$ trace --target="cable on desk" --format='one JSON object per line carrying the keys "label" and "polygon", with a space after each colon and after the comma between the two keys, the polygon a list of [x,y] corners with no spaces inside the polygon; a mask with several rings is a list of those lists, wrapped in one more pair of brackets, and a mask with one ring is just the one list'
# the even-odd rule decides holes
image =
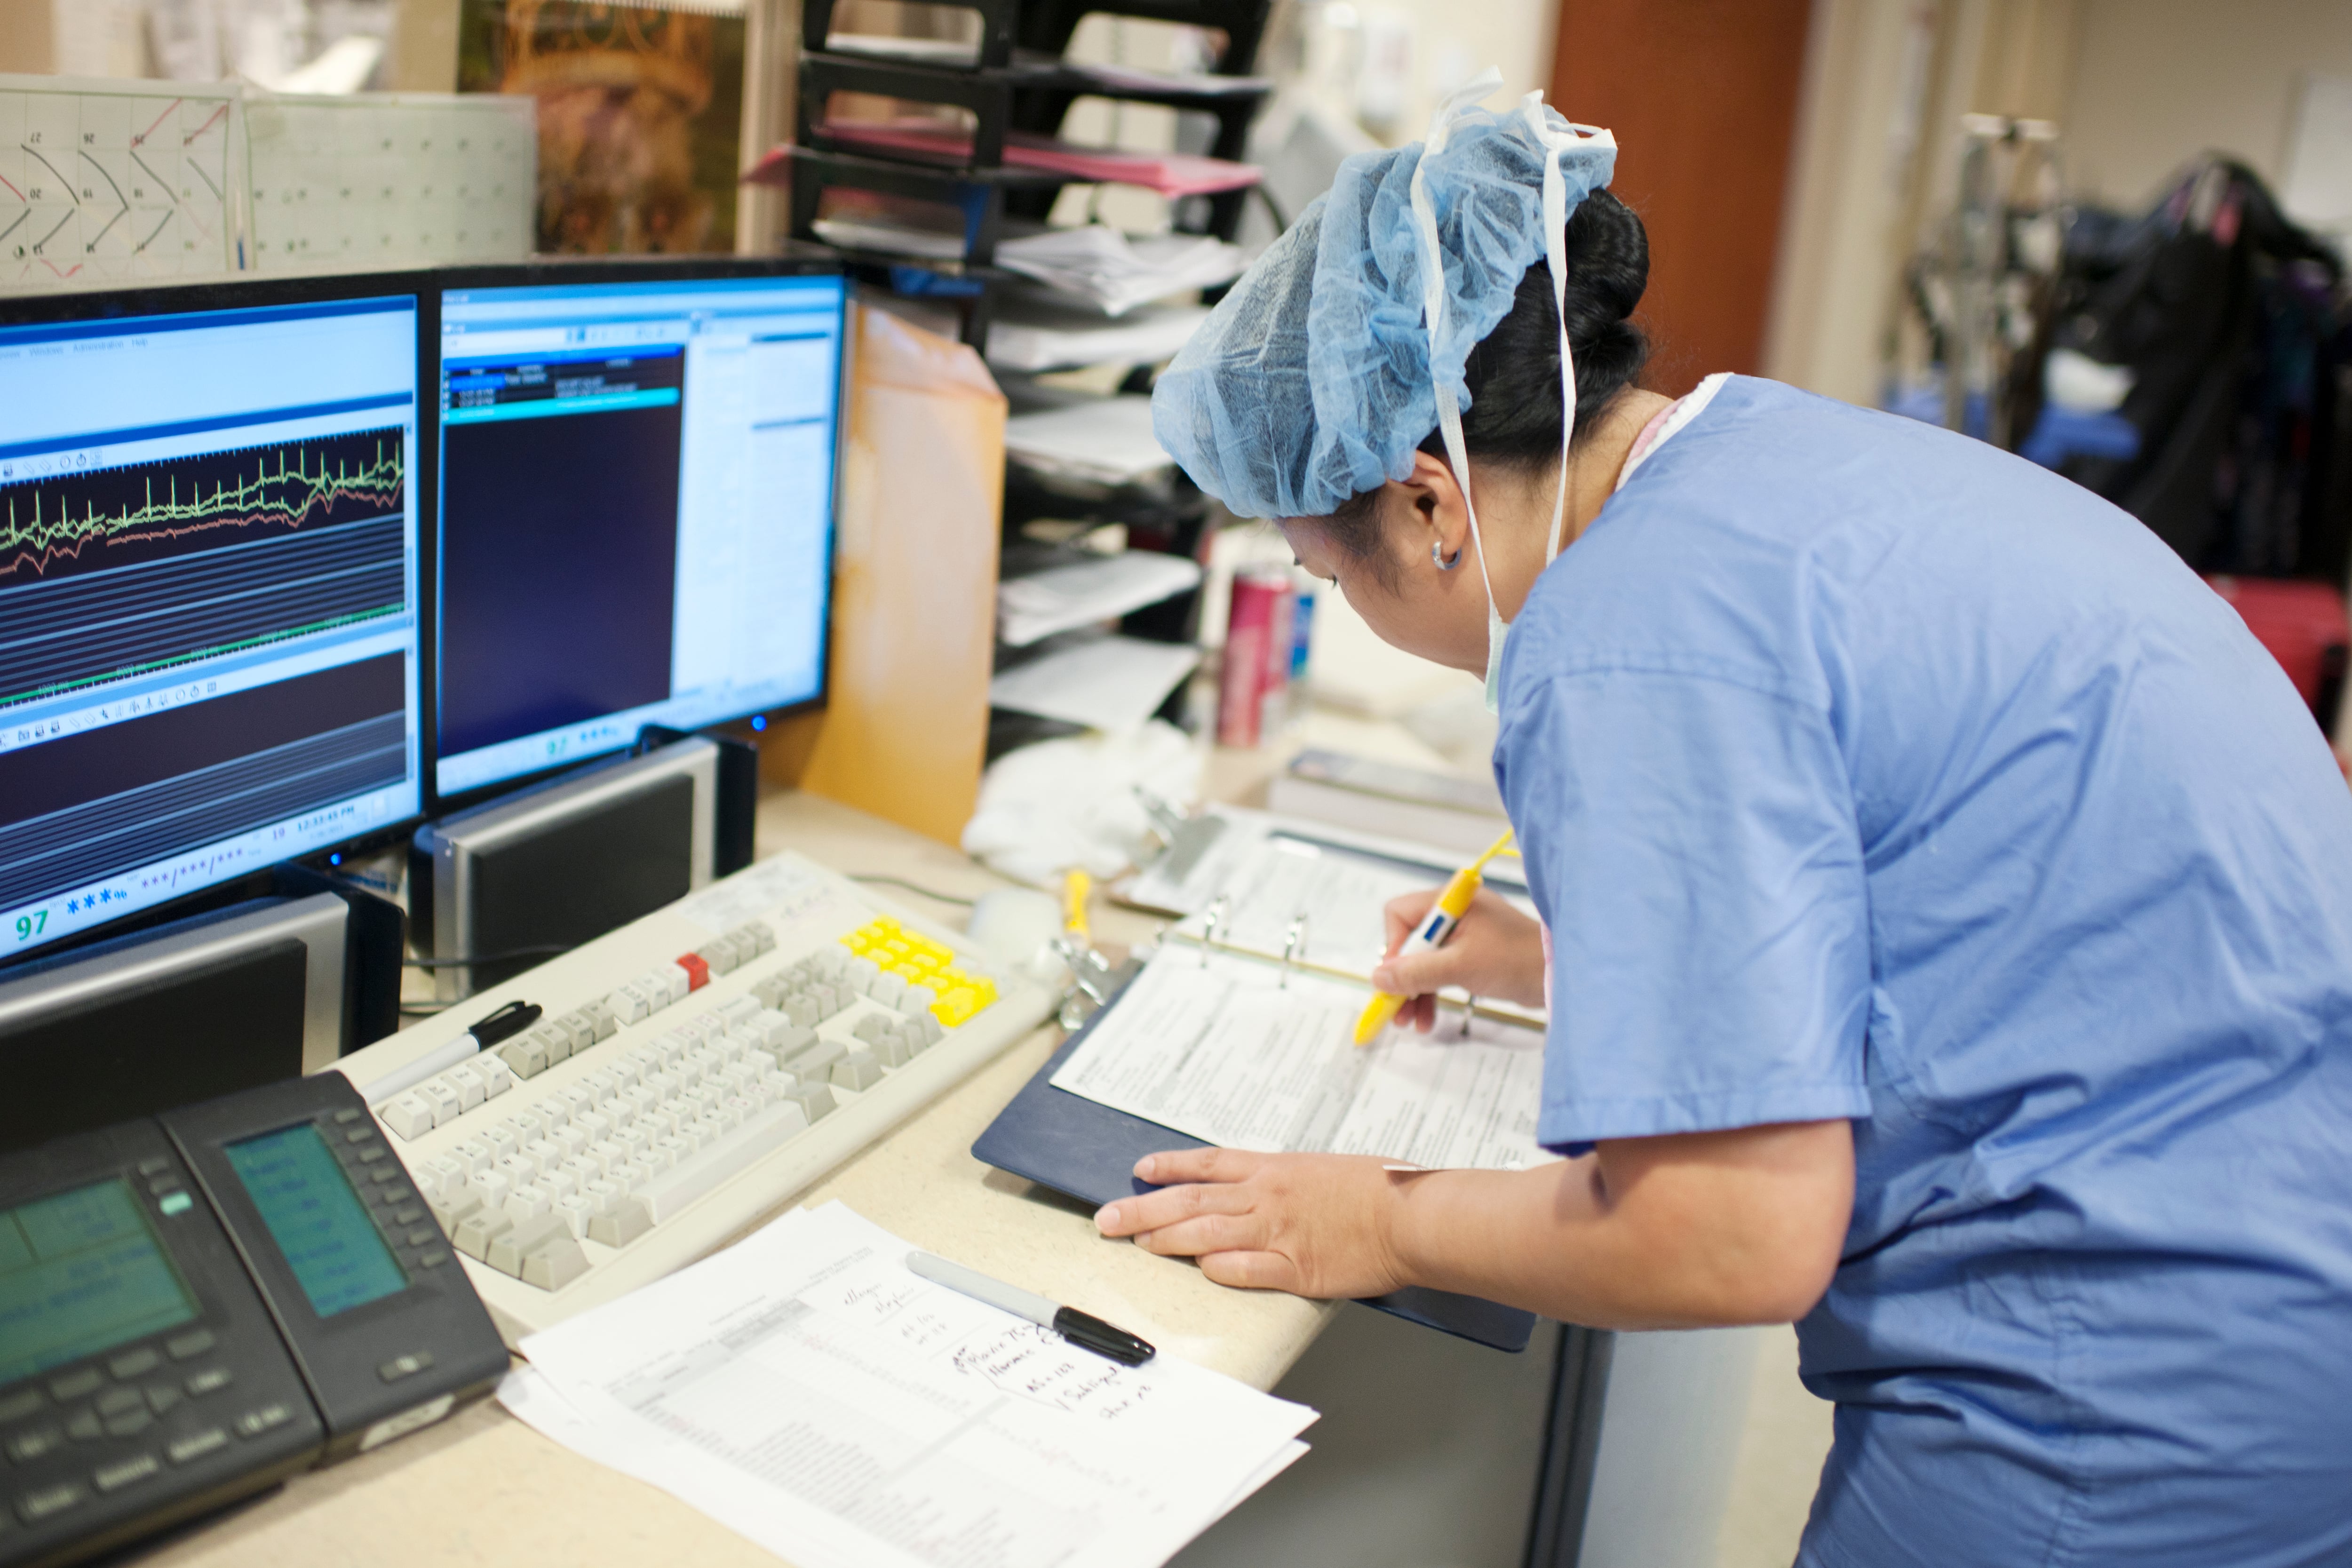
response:
{"label": "cable on desk", "polygon": [[852,874],[849,879],[862,883],[875,883],[891,885],[943,903],[966,908],[974,908],[975,900],[940,892],[894,876],[879,874]]}
{"label": "cable on desk", "polygon": [[431,969],[497,963],[519,958],[558,954],[571,951],[574,944],[557,943],[525,946],[491,953],[426,959],[407,958],[403,960],[404,967]]}

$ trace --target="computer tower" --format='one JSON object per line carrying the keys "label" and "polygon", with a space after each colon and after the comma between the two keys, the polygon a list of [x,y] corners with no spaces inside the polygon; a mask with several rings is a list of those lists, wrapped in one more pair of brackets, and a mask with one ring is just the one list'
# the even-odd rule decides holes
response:
{"label": "computer tower", "polygon": [[655,749],[588,767],[423,826],[412,840],[409,881],[411,942],[435,960],[437,997],[452,1003],[497,984],[549,957],[661,907],[751,862],[757,754],[740,742],[692,735],[668,742],[654,734]]}
{"label": "computer tower", "polygon": [[0,1152],[322,1068],[396,1027],[401,943],[399,910],[358,889],[326,887],[326,879],[289,866],[270,874],[268,891],[210,910],[0,970]]}

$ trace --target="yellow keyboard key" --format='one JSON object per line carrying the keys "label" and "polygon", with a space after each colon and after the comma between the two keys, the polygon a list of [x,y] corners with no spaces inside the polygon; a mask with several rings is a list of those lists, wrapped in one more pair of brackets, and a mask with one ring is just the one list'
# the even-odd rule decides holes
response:
{"label": "yellow keyboard key", "polygon": [[977,997],[970,988],[964,987],[951,992],[935,1004],[930,1010],[941,1026],[951,1028],[960,1026],[977,1011]]}

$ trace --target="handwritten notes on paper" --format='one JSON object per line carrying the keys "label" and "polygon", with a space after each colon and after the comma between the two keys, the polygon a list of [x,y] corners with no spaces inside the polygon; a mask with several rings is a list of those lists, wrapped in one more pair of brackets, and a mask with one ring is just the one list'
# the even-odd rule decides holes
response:
{"label": "handwritten notes on paper", "polygon": [[918,1279],[903,1266],[908,1246],[838,1205],[789,1215],[732,1249],[524,1342],[530,1366],[501,1395],[522,1418],[592,1458],[659,1485],[803,1568],[874,1564],[966,1568],[1141,1568],[1160,1563],[1304,1449],[1295,1439],[1315,1414],[1165,1355],[1140,1368],[1121,1367],[1003,1311]]}

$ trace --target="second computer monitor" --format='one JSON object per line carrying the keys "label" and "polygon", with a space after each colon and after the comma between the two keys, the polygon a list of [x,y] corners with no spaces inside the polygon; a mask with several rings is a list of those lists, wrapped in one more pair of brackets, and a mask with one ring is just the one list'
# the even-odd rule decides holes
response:
{"label": "second computer monitor", "polygon": [[811,702],[824,695],[845,299],[843,278],[821,271],[719,278],[684,265],[617,280],[530,280],[446,289],[441,298],[436,793],[446,800],[630,745],[648,723],[685,730]]}

